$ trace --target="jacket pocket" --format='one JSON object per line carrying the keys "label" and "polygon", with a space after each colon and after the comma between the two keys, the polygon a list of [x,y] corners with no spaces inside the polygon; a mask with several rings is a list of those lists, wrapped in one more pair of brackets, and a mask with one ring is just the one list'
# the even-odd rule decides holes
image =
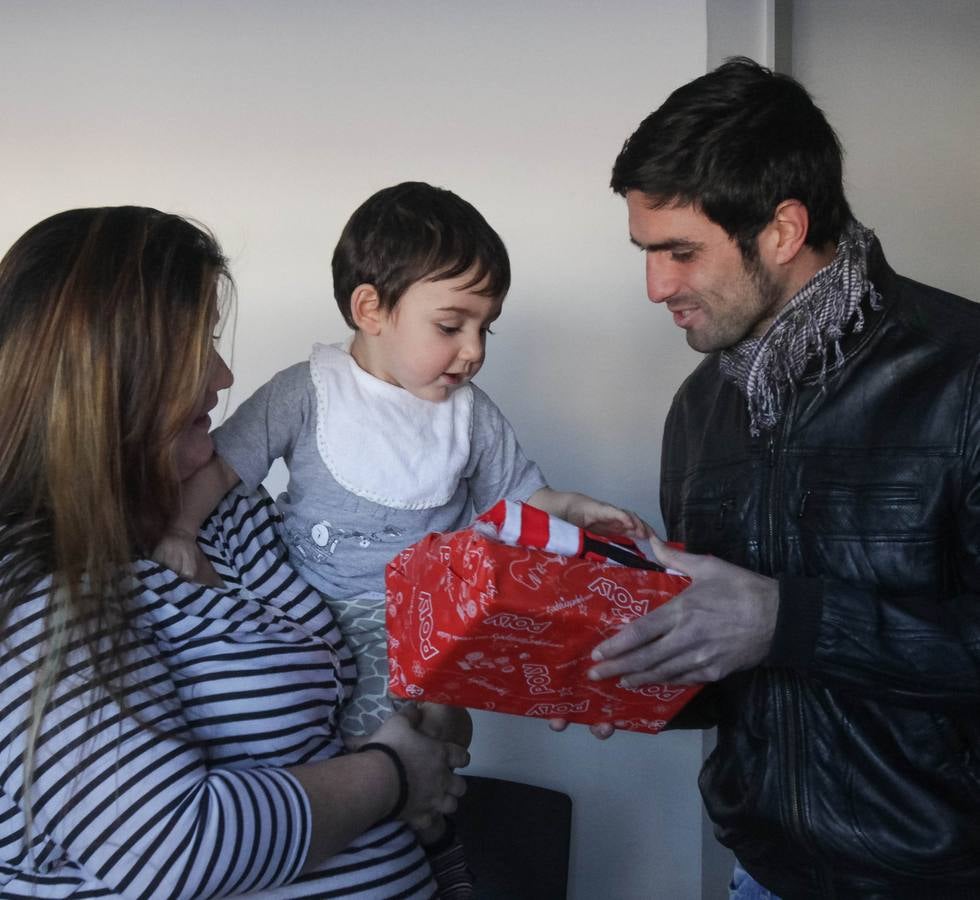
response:
{"label": "jacket pocket", "polygon": [[859,715],[856,710],[850,730],[842,732],[841,758],[848,761],[845,800],[857,845],[884,867],[909,878],[976,878],[980,862],[980,837],[975,824],[980,813],[980,806],[975,759],[966,737],[946,715],[919,710],[865,706]]}
{"label": "jacket pocket", "polygon": [[753,538],[753,528],[746,527],[745,512],[734,494],[727,493],[716,496],[689,497],[682,506],[681,530],[671,538],[683,542],[688,551],[701,554],[711,554],[732,563],[754,569],[759,567],[758,544]]}
{"label": "jacket pocket", "polygon": [[795,514],[801,529],[842,537],[859,536],[865,537],[909,535],[921,532],[922,499],[920,489],[917,485],[905,483],[870,483],[866,484],[816,483],[802,489],[796,499]]}
{"label": "jacket pocket", "polygon": [[803,574],[827,576],[860,583],[877,585],[881,590],[909,594],[919,591],[934,591],[936,585],[944,583],[944,535],[936,518],[933,500],[919,485],[896,481],[859,484],[815,482],[788,496],[786,543],[786,569]]}

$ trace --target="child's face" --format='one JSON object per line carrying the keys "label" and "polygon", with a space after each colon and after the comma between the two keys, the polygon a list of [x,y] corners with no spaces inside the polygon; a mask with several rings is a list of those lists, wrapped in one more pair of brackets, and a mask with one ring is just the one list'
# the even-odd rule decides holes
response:
{"label": "child's face", "polygon": [[382,325],[377,344],[378,352],[372,360],[375,376],[405,389],[419,398],[437,402],[447,399],[453,391],[473,378],[481,368],[484,359],[486,335],[490,325],[500,314],[502,302],[474,293],[473,288],[463,288],[472,276],[466,274],[454,279],[416,282],[404,294],[391,312],[383,314]]}

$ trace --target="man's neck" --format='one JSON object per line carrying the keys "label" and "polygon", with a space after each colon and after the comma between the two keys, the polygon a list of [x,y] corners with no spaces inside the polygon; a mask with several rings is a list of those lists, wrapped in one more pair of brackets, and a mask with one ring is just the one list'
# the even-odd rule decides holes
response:
{"label": "man's neck", "polygon": [[804,246],[791,262],[787,263],[783,273],[783,305],[790,301],[810,279],[833,260],[836,252],[836,244],[830,243],[821,248],[812,248],[808,246]]}

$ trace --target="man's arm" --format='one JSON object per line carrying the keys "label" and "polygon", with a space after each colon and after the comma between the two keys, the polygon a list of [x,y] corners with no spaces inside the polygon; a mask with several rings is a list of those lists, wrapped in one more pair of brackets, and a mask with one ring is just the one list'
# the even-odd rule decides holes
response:
{"label": "man's arm", "polygon": [[[864,586],[822,578],[798,577],[768,578],[714,558],[659,547],[654,551],[660,562],[691,575],[693,585],[660,608],[624,626],[621,631],[595,648],[590,678],[599,679],[620,675],[633,686],[656,682],[695,683],[716,681],[735,671],[762,664],[794,669],[851,691],[903,706],[975,706],[980,700],[980,595],[971,592],[944,599],[934,596],[899,596]],[[963,564],[971,567],[974,585],[978,560],[975,555]]]}

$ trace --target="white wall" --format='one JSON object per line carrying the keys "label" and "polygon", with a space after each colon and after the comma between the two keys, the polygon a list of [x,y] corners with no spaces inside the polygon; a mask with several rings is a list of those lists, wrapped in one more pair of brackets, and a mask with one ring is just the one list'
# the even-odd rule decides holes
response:
{"label": "white wall", "polygon": [[[514,284],[478,382],[495,397],[555,486],[579,489],[628,505],[658,524],[657,478],[661,425],[673,390],[696,360],[664,314],[645,303],[641,257],[627,242],[625,209],[607,188],[610,165],[627,134],[676,86],[705,70],[705,7],[687,0],[633,0],[602,5],[558,0],[477,2],[198,2],[0,0],[0,248],[51,212],[75,206],[138,203],[189,214],[212,226],[231,256],[240,294],[231,407],[277,370],[305,356],[312,340],[338,340],[345,331],[330,294],[329,257],[344,220],[370,192],[403,179],[424,179],[453,188],[473,202],[502,234],[512,253]],[[601,745],[580,728],[555,736],[540,722],[487,714],[478,716],[473,772],[500,774],[566,790],[575,802],[571,894],[574,899],[693,898],[699,893],[700,807],[695,784],[700,755],[699,734],[619,735]]]}

